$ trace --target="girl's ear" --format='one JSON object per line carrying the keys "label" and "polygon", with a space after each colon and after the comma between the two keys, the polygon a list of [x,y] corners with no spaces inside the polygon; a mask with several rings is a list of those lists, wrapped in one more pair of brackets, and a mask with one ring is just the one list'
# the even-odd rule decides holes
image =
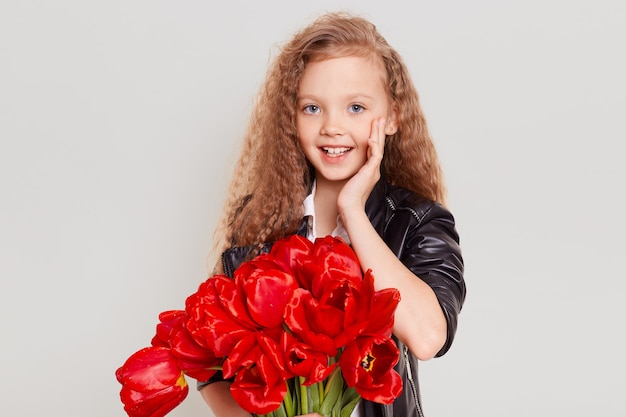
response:
{"label": "girl's ear", "polygon": [[392,109],[387,117],[387,119],[385,127],[385,134],[388,135],[393,135],[398,129],[397,114],[397,106],[393,105]]}

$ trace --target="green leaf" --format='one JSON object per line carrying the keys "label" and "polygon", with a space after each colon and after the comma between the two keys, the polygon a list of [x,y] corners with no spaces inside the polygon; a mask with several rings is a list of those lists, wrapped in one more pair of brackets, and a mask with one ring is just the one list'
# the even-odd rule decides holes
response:
{"label": "green leaf", "polygon": [[274,417],[288,417],[287,414],[285,407],[285,403],[283,401],[280,406],[277,410],[274,411]]}
{"label": "green leaf", "polygon": [[358,393],[354,387],[347,389],[344,393],[342,400],[342,407],[340,417],[349,417],[356,406],[361,397]]}
{"label": "green leaf", "polygon": [[336,368],[327,379],[325,390],[325,397],[320,408],[320,414],[327,417],[338,402],[341,406],[341,399],[344,388],[344,382],[339,368]]}
{"label": "green leaf", "polygon": [[307,387],[307,395],[309,396],[308,407],[309,407],[308,411],[309,413],[314,412],[319,412],[320,408],[320,398],[319,383],[315,383]]}
{"label": "green leaf", "polygon": [[293,398],[294,416],[298,416],[303,414],[302,412],[301,395],[299,379],[298,377],[291,378],[292,384],[290,389],[293,394]]}
{"label": "green leaf", "polygon": [[292,397],[292,393],[288,383],[288,389],[281,406],[282,407],[284,406],[285,411],[286,415],[285,417],[293,417],[297,414],[294,413],[294,406]]}

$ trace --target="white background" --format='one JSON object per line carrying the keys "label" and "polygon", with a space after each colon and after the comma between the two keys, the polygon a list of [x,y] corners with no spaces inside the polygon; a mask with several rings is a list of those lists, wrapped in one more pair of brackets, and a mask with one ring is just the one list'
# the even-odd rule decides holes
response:
{"label": "white background", "polygon": [[[223,1],[51,1],[6,1],[0,2],[0,416],[124,416],[114,372],[131,353],[149,344],[159,311],[182,308],[184,300],[206,278],[213,231],[251,103],[277,46],[324,10],[349,9],[370,19],[407,60],[440,154],[465,255],[468,292],[455,345],[445,357],[424,363],[420,372],[426,416],[623,416],[623,395],[626,385],[623,338],[625,191],[624,153],[626,100],[625,63],[626,3],[622,1],[493,0],[459,1]],[[170,416],[210,416],[195,390]]]}

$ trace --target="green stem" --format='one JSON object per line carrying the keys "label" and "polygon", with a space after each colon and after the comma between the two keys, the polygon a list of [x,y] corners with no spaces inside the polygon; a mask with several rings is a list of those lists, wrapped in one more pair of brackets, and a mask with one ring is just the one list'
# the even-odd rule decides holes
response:
{"label": "green stem", "polygon": [[298,377],[299,379],[299,384],[301,397],[300,398],[301,404],[301,408],[300,412],[304,414],[305,414],[309,413],[308,406],[308,396],[306,388],[303,384],[305,382],[305,378],[303,377]]}
{"label": "green stem", "polygon": [[321,405],[323,402],[325,397],[324,382],[318,382],[316,385],[318,386],[319,396],[319,404]]}
{"label": "green stem", "polygon": [[287,394],[285,395],[284,402],[287,417],[295,417],[293,400],[291,396],[291,393],[288,386]]}

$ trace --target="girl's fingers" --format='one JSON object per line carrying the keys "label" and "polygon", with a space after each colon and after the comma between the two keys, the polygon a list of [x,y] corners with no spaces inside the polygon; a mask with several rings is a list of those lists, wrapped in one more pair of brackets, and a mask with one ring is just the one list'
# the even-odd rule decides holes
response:
{"label": "girl's fingers", "polygon": [[372,132],[370,138],[370,156],[374,156],[382,159],[382,155],[384,151],[385,137],[386,139],[385,130],[385,125],[386,121],[384,117],[374,121],[372,127]]}
{"label": "girl's fingers", "polygon": [[381,153],[381,156],[384,151],[384,147],[386,138],[385,129],[386,131],[386,119],[382,117],[379,123],[379,149]]}

